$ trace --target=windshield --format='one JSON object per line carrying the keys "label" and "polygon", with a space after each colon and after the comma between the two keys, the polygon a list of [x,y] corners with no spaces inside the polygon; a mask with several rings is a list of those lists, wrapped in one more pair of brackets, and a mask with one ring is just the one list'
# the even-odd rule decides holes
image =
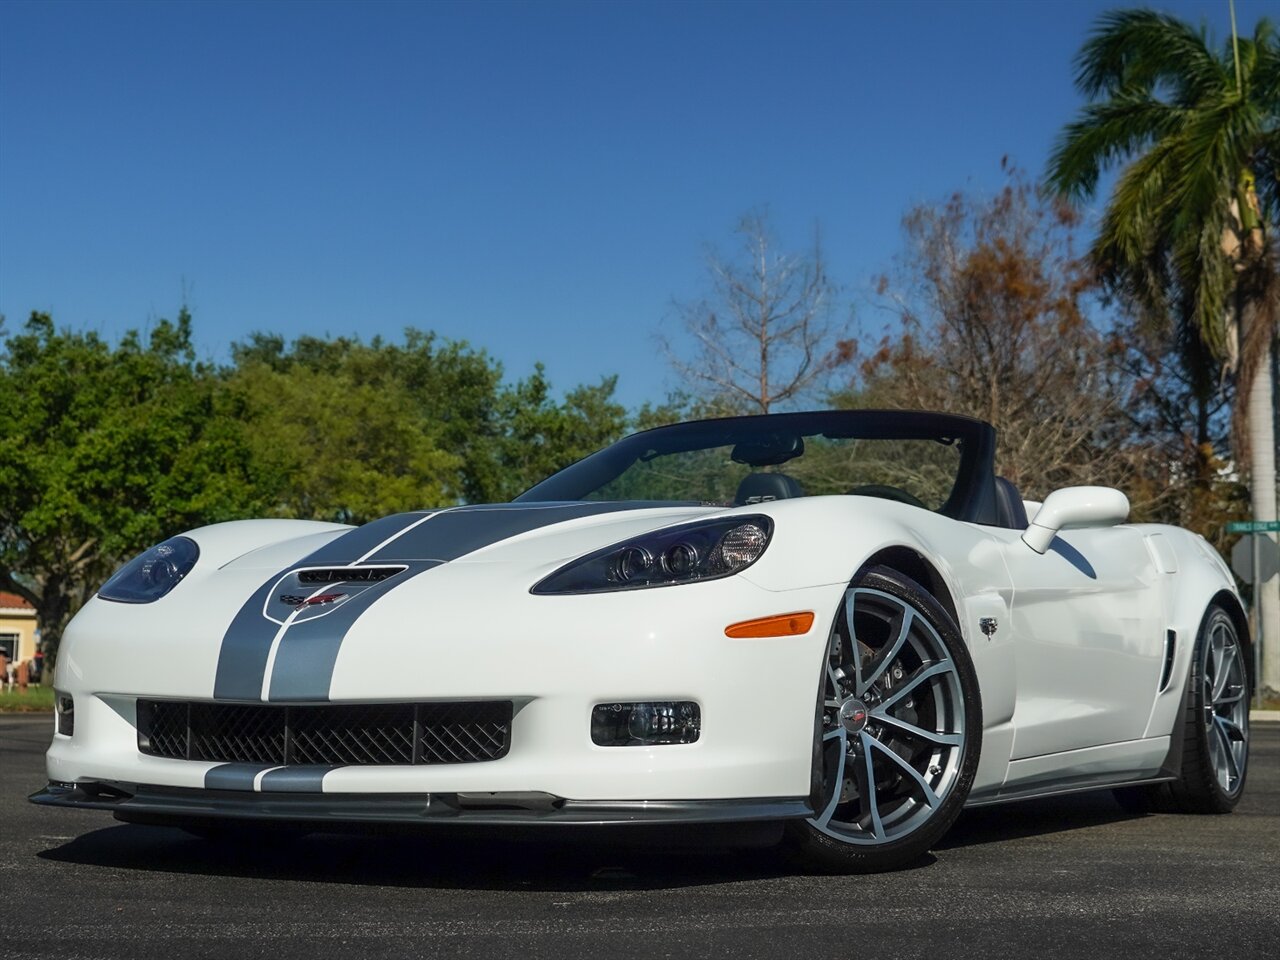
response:
{"label": "windshield", "polygon": [[680,424],[633,435],[561,471],[519,497],[519,501],[578,500],[682,502],[734,506],[802,496],[844,495],[876,496],[953,514],[962,480],[972,469],[978,431],[991,429],[975,421],[938,415],[873,411],[828,412],[745,417]]}

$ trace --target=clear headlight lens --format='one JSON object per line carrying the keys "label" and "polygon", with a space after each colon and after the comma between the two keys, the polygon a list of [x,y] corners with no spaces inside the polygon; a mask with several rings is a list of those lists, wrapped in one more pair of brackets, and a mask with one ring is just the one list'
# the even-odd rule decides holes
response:
{"label": "clear headlight lens", "polygon": [[772,520],[764,516],[738,517],[697,522],[650,533],[609,547],[578,559],[556,571],[533,587],[534,594],[565,594],[613,591],[675,585],[730,576],[748,567],[762,555],[770,540],[773,528]]}
{"label": "clear headlight lens", "polygon": [[149,603],[159,599],[172,590],[193,568],[199,556],[199,549],[195,541],[178,535],[150,548],[117,571],[97,593],[103,599],[128,603]]}

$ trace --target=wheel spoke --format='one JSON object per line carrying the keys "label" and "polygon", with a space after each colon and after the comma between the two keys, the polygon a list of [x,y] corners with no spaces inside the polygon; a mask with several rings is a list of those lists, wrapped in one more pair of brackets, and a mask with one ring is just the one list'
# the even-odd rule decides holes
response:
{"label": "wheel spoke", "polygon": [[942,800],[920,773],[895,752],[875,739],[863,734],[864,744],[868,747],[867,751],[870,755],[870,747],[877,749],[899,767],[912,778],[923,793],[925,801],[930,808],[936,808]]}
{"label": "wheel spoke", "polygon": [[949,658],[935,663],[925,665],[915,673],[901,686],[897,687],[891,695],[877,705],[876,710],[881,711],[886,710],[910,693],[923,682],[936,676],[955,671],[954,665]]}
{"label": "wheel spoke", "polygon": [[1222,754],[1226,753],[1226,746],[1222,740],[1221,732],[1214,726],[1208,733],[1208,760],[1213,768],[1213,775],[1224,788],[1228,788],[1229,782],[1226,776],[1226,760]]}
{"label": "wheel spoke", "polygon": [[863,750],[860,774],[858,785],[863,808],[869,814],[872,834],[877,840],[885,837],[885,829],[880,814],[876,792],[872,750],[871,745],[876,742],[865,733],[860,734]]}
{"label": "wheel spoke", "polygon": [[855,694],[861,698],[871,686],[877,682],[894,659],[898,656],[908,637],[914,616],[914,610],[904,606],[891,622],[891,636],[895,626],[897,631],[894,641],[873,661],[873,668],[869,674],[861,676]]}
{"label": "wheel spoke", "polygon": [[1215,725],[1216,734],[1221,740],[1222,753],[1225,761],[1224,766],[1229,778],[1226,782],[1228,789],[1233,782],[1239,779],[1240,773],[1231,743],[1226,731],[1220,725]]}
{"label": "wheel spoke", "polygon": [[1222,731],[1215,725],[1209,734],[1210,756],[1215,771],[1215,775],[1224,789],[1230,789],[1231,784],[1227,760],[1230,750]]}
{"label": "wheel spoke", "polygon": [[842,700],[842,689],[841,682],[844,673],[828,661],[826,670],[829,689],[828,693],[833,694],[823,700],[826,707],[838,707]]}
{"label": "wheel spoke", "polygon": [[1224,706],[1240,702],[1244,696],[1244,692],[1242,688],[1235,688],[1235,692],[1231,693],[1225,693],[1221,696],[1215,698],[1213,702],[1214,706]]}
{"label": "wheel spoke", "polygon": [[820,826],[824,826],[831,820],[843,792],[843,784],[848,746],[847,734],[841,726],[824,736],[824,743],[837,736],[839,740],[839,754],[832,795],[825,809],[818,816],[814,821]]}
{"label": "wheel spoke", "polygon": [[1229,659],[1227,648],[1214,645],[1214,673],[1211,694],[1211,700],[1216,701],[1224,691],[1231,674]]}
{"label": "wheel spoke", "polygon": [[1217,715],[1214,716],[1215,725],[1222,733],[1229,744],[1232,741],[1242,742],[1246,740],[1246,736],[1244,731],[1239,724],[1229,718]]}
{"label": "wheel spoke", "polygon": [[862,667],[860,651],[854,624],[854,616],[856,601],[856,590],[850,590],[846,592],[844,605],[845,621],[849,638],[850,652],[850,659],[854,672],[854,691],[862,690]]}
{"label": "wheel spoke", "polygon": [[871,717],[890,724],[911,735],[937,744],[949,746],[961,746],[964,734],[934,731],[925,729],[901,719],[887,712],[882,705],[870,712]]}

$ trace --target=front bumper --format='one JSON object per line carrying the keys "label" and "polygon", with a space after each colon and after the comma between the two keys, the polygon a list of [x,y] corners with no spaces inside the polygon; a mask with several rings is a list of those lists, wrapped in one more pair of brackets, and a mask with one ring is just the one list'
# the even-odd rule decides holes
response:
{"label": "front bumper", "polygon": [[[734,801],[808,796],[811,786],[814,711],[831,617],[839,605],[843,584],[773,592],[738,577],[679,587],[603,595],[535,598],[523,585],[531,575],[494,564],[445,564],[380,600],[349,630],[337,656],[327,703],[338,704],[496,699],[516,704],[509,752],[500,759],[485,762],[412,766],[342,766],[291,775],[249,775],[223,764],[146,756],[137,749],[138,698],[213,700],[219,648],[229,619],[224,598],[204,616],[177,616],[160,603],[136,607],[91,600],[64,636],[57,686],[75,700],[75,736],[54,735],[47,757],[47,777],[52,782],[141,784],[197,790],[221,789],[232,772],[244,793],[297,792],[304,780],[310,793],[325,795],[432,795],[539,792],[572,802]],[[602,747],[591,743],[590,720],[594,704],[657,700],[696,701],[703,717],[700,735],[695,743],[648,747]],[[805,636],[731,640],[723,632],[729,622],[810,609],[818,618]]]}
{"label": "front bumper", "polygon": [[486,826],[542,824],[598,825],[728,823],[781,820],[814,816],[807,798],[681,801],[572,801],[546,794],[268,794],[127,784],[115,782],[53,783],[28,798],[37,805],[114,811],[118,819],[143,823],[175,823],[223,820],[286,822],[294,825],[459,824]]}

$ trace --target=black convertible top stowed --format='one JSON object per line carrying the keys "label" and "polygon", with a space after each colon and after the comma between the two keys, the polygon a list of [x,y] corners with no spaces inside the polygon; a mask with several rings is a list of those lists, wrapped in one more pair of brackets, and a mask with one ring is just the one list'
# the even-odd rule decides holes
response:
{"label": "black convertible top stowed", "polygon": [[660,427],[633,434],[551,476],[517,498],[518,502],[575,500],[638,460],[668,453],[732,445],[781,448],[789,438],[822,437],[833,439],[933,440],[958,446],[960,457],[954,488],[938,512],[955,519],[992,526],[1012,526],[1007,510],[1001,510],[994,464],[997,432],[990,424],[967,416],[934,412],[860,409],[785,413],[697,420]]}

